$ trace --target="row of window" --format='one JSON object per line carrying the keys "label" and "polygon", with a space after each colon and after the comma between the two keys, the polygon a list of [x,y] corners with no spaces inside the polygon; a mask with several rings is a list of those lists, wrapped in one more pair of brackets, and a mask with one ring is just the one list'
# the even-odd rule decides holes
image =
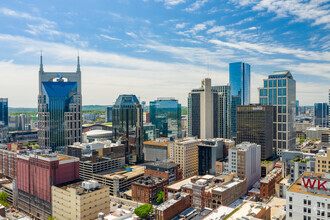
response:
{"label": "row of window", "polygon": [[264,83],[264,88],[271,87],[286,87],[286,79],[279,79],[277,80],[265,80]]}
{"label": "row of window", "polygon": [[286,96],[286,88],[279,88],[277,89],[260,89],[260,96],[268,96],[269,93],[269,96]]}
{"label": "row of window", "polygon": [[[276,96],[271,97],[271,95],[268,100],[267,96],[266,98],[260,98],[260,104],[266,105],[268,104],[272,105],[273,104],[277,105],[275,104],[282,105],[286,105],[287,101],[286,103],[286,97],[280,97],[276,98]],[[269,101],[269,104],[268,102]]]}

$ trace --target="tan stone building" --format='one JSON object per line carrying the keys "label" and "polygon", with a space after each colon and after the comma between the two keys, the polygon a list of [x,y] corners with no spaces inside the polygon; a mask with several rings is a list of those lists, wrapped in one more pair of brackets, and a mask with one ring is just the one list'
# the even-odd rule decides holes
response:
{"label": "tan stone building", "polygon": [[316,154],[315,161],[316,161],[315,166],[315,172],[325,174],[323,173],[330,172],[330,148],[329,147],[325,153],[324,150],[320,150],[318,154]]}
{"label": "tan stone building", "polygon": [[110,211],[109,187],[100,184],[96,181],[90,180],[82,182],[80,181],[74,183],[52,186],[52,215],[55,219],[64,220],[81,219],[88,220],[92,220],[97,218],[100,212],[106,213]]}
{"label": "tan stone building", "polygon": [[198,144],[200,144],[200,141],[196,139],[190,138],[186,138],[188,139],[182,139],[175,142],[173,146],[174,157],[173,158],[175,163],[180,165],[180,167],[182,170],[182,174],[183,178],[187,178],[196,175],[198,175]]}

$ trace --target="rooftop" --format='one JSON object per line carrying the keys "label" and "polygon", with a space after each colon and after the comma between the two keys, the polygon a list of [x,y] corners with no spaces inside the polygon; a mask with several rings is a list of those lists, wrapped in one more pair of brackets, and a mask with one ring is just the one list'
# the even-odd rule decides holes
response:
{"label": "rooftop", "polygon": [[179,181],[165,187],[175,190],[178,190],[184,185],[191,183],[191,179],[195,178],[197,176],[193,176],[188,178],[187,178],[180,181]]}
{"label": "rooftop", "polygon": [[265,206],[263,203],[257,203],[249,201],[244,201],[242,205],[238,207],[238,210],[227,219],[231,220],[235,220],[244,216],[249,217],[253,217],[259,213]]}
{"label": "rooftop", "polygon": [[161,161],[157,161],[155,162],[151,162],[144,165],[149,166],[159,167],[167,169],[173,168],[179,166],[175,163],[173,163]]}
{"label": "rooftop", "polygon": [[213,189],[213,191],[223,192],[243,182],[245,180],[240,180],[237,178],[236,177],[234,181],[234,178],[233,180],[226,183],[220,186]]}
{"label": "rooftop", "polygon": [[234,211],[234,209],[226,206],[219,206],[217,209],[213,210],[210,214],[206,216],[203,220],[219,220],[230,214],[230,213]]}
{"label": "rooftop", "polygon": [[90,182],[93,182],[95,185],[90,189],[85,188],[87,187],[83,187],[83,183],[89,183],[90,181],[75,180],[75,181],[68,182],[54,186],[63,190],[74,189],[78,191],[79,192],[78,195],[80,195],[87,194],[100,189],[104,189],[106,187],[103,185],[99,185],[97,181],[93,180]]}
{"label": "rooftop", "polygon": [[120,169],[122,170],[117,172],[105,171],[94,175],[97,175],[106,178],[110,179],[119,178],[119,179],[128,178],[128,179],[141,175],[145,174],[144,173],[144,166],[140,166],[136,165],[134,166],[130,166],[131,169],[132,167],[132,171],[127,171],[123,169]]}
{"label": "rooftop", "polygon": [[143,177],[134,182],[134,184],[144,185],[145,186],[153,186],[161,183],[165,181],[166,181],[166,179],[159,177],[155,177],[149,176],[147,177],[143,176]]}
{"label": "rooftop", "polygon": [[268,175],[260,180],[260,183],[269,183],[269,181],[270,181],[274,178],[280,173],[281,173],[281,168],[274,168]]}
{"label": "rooftop", "polygon": [[292,75],[289,70],[284,70],[282,71],[275,71],[269,75],[269,78],[292,78]]}
{"label": "rooftop", "polygon": [[177,198],[170,199],[159,205],[156,209],[156,210],[163,211],[176,204],[177,203],[183,198],[187,196],[189,196],[189,194],[187,193],[180,193],[180,196]]}
{"label": "rooftop", "polygon": [[171,142],[167,141],[162,141],[152,140],[150,141],[144,141],[143,144],[146,145],[163,146],[166,146]]}

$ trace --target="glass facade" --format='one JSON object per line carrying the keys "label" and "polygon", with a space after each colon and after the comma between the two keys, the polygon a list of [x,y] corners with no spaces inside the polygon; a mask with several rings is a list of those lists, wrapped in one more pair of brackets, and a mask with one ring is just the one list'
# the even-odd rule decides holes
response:
{"label": "glass facade", "polygon": [[0,122],[4,122],[3,123],[4,126],[8,126],[8,99],[6,98],[0,98]]}
{"label": "glass facade", "polygon": [[74,95],[77,95],[77,82],[42,82],[42,92],[44,95],[44,103],[47,107],[47,112],[49,112],[49,130],[50,128],[49,137],[49,145],[55,152],[57,147],[65,146],[65,112],[69,112],[70,104],[75,102]]}
{"label": "glass facade", "polygon": [[159,131],[159,136],[162,137],[168,137],[181,138],[181,104],[178,103],[178,100],[172,99],[157,99],[159,100],[151,101],[150,104],[150,122],[156,126],[156,129],[160,130]]}
{"label": "glass facade", "polygon": [[237,127],[236,112],[237,106],[242,105],[249,105],[250,101],[250,65],[246,63],[242,62],[237,62],[235,63],[230,63],[229,66],[229,78],[231,89],[231,137],[236,137],[237,133]]}
{"label": "glass facade", "polygon": [[291,74],[290,71],[276,71],[269,75],[268,79],[264,79],[264,87],[259,89],[259,98],[260,104],[265,105],[271,105],[276,106],[276,112],[277,116],[275,119],[273,126],[276,133],[273,138],[273,147],[276,151],[276,153],[280,155],[282,151],[288,149],[290,150],[295,148],[295,129],[296,101],[296,83]]}
{"label": "glass facade", "polygon": [[328,127],[328,123],[329,119],[328,118],[329,112],[329,108],[327,103],[315,103],[314,106],[314,122],[315,126],[326,127]]}

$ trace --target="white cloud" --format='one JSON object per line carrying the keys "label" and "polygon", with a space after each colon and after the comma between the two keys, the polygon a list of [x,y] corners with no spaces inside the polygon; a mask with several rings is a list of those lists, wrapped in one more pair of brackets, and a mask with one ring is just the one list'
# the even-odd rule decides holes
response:
{"label": "white cloud", "polygon": [[112,37],[104,34],[100,34],[100,36],[106,39],[111,40],[119,41],[122,39]]}
{"label": "white cloud", "polygon": [[303,21],[307,20],[309,21],[313,21],[312,25],[319,25],[324,24],[326,28],[330,26],[330,15],[329,4],[328,6],[329,1],[327,0],[267,0],[256,1],[252,0],[246,0],[242,1],[238,0],[239,1],[233,1],[238,4],[244,6],[251,5],[253,10],[262,11],[266,10],[268,12],[275,13],[279,17],[287,17],[291,15],[294,16],[294,21]]}
{"label": "white cloud", "polygon": [[55,25],[56,23],[40,17],[34,16],[31,15],[27,13],[19,12],[6,8],[0,8],[0,13],[4,15],[13,17],[17,18],[21,18],[33,21],[37,21],[43,23]]}
{"label": "white cloud", "polygon": [[206,4],[204,3],[206,3],[210,0],[198,0],[185,9],[185,11],[190,12],[196,11],[197,10],[203,6]]}
{"label": "white cloud", "polygon": [[176,28],[179,29],[185,28],[188,23],[179,23],[181,24],[176,24]]}
{"label": "white cloud", "polygon": [[202,23],[198,24],[197,24],[192,28],[189,30],[183,32],[183,34],[191,33],[191,34],[195,35],[199,32],[207,29],[207,26],[213,26],[215,24],[215,20],[209,20]]}
{"label": "white cloud", "polygon": [[164,4],[168,9],[172,7],[173,6],[177,6],[175,5],[181,4],[186,2],[186,0],[155,0],[158,2],[164,2]]}
{"label": "white cloud", "polygon": [[258,28],[256,27],[252,27],[248,28],[248,30],[256,30]]}
{"label": "white cloud", "polygon": [[213,27],[206,32],[209,34],[221,32],[227,29],[226,28],[225,26],[215,26]]}
{"label": "white cloud", "polygon": [[133,37],[133,38],[137,38],[137,35],[135,33],[131,32],[126,32],[127,35]]}

